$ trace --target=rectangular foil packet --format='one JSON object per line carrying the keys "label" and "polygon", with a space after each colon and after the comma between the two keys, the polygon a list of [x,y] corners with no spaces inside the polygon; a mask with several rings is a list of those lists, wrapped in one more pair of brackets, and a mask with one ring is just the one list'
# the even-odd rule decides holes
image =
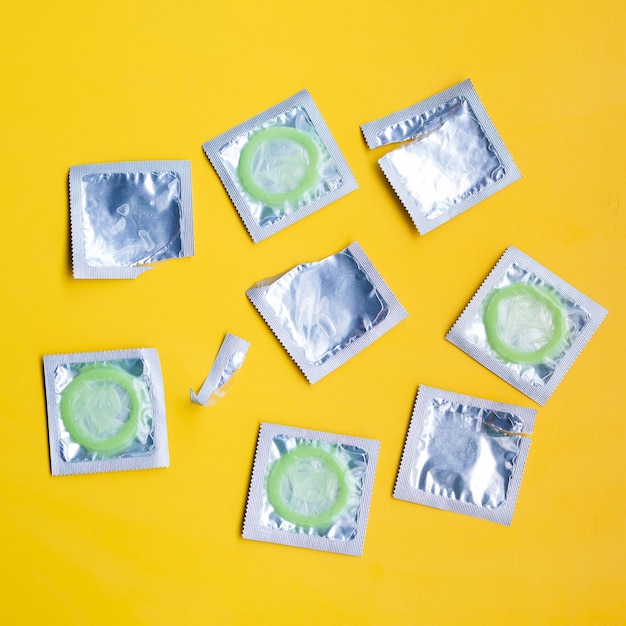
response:
{"label": "rectangular foil packet", "polygon": [[508,247],[446,336],[448,340],[487,368],[541,405],[545,404],[607,314],[607,310],[586,296],[527,255],[513,247]]}
{"label": "rectangular foil packet", "polygon": [[168,259],[193,256],[194,250],[190,161],[133,161],[72,166],[69,173],[72,253],[74,278],[103,279],[133,279],[151,268],[151,264]]}
{"label": "rectangular foil packet", "polygon": [[267,423],[261,423],[248,497],[242,534],[243,538],[356,556],[362,555],[380,443],[375,440],[334,434]]}
{"label": "rectangular foil packet", "polygon": [[203,144],[203,148],[250,235],[255,243],[274,234],[356,189],[356,181],[318,109],[308,91],[304,90]]}
{"label": "rectangular foil packet", "polygon": [[470,80],[466,80],[413,106],[360,126],[369,149],[399,142],[407,142],[403,146],[389,152],[379,159],[379,165],[422,236],[518,179],[521,175],[477,95]]}
{"label": "rectangular foil packet", "polygon": [[511,522],[530,445],[529,435],[533,429],[536,410],[491,401],[420,385],[407,435],[393,495],[398,499],[467,515],[507,525]]}
{"label": "rectangular foil packet", "polygon": [[406,317],[407,313],[376,270],[359,245],[355,242],[342,251],[319,261],[301,264],[283,274],[259,282],[245,293],[310,383],[315,383],[362,350]]}
{"label": "rectangular foil packet", "polygon": [[48,355],[44,356],[44,375],[47,405],[49,444],[52,476],[165,467],[169,465],[169,458],[163,382],[158,355],[156,349],[133,349],[100,352]]}

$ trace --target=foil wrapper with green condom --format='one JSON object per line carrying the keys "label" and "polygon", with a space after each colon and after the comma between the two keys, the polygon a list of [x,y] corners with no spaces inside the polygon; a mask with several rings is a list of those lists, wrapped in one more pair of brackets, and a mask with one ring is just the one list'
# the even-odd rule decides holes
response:
{"label": "foil wrapper with green condom", "polygon": [[447,335],[447,339],[505,380],[540,404],[544,404],[554,391],[607,314],[605,309],[518,249],[510,247],[504,253]]}
{"label": "foil wrapper with green condom", "polygon": [[490,119],[470,80],[466,80],[421,102],[361,126],[368,147],[373,149],[402,141],[402,146],[390,151],[379,159],[380,167],[420,233],[424,234],[439,226],[520,178],[521,174]]}
{"label": "foil wrapper with green condom", "polygon": [[379,448],[379,441],[272,424],[263,423],[260,429],[245,517],[243,533],[244,538],[353,555],[362,554],[370,501]]}
{"label": "foil wrapper with green condom", "polygon": [[127,279],[133,278],[150,269],[154,263],[170,259],[193,256],[194,251],[190,161],[133,161],[82,165],[70,167],[70,201],[73,274],[75,278]]}
{"label": "foil wrapper with green condom", "polygon": [[300,264],[281,275],[260,281],[245,293],[310,383],[315,383],[354,356],[405,318],[407,313],[358,244],[354,242],[344,250],[318,261]]}
{"label": "foil wrapper with green condom", "polygon": [[395,498],[467,515],[506,525],[511,523],[530,446],[530,438],[536,414],[534,409],[496,402],[421,385],[415,402],[394,490]]}
{"label": "foil wrapper with green condom", "polygon": [[53,475],[100,472],[168,466],[169,459],[162,376],[157,352],[153,348],[115,351],[51,355],[44,356],[44,369],[47,403],[51,466]]}
{"label": "foil wrapper with green condom", "polygon": [[252,238],[257,243],[356,189],[357,184],[324,119],[308,91],[304,90],[205,143],[203,148]]}

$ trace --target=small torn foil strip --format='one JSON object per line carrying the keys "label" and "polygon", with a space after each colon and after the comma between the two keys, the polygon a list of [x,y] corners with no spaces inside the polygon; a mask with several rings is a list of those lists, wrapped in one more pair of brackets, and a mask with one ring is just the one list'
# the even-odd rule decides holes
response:
{"label": "small torn foil strip", "polygon": [[210,371],[197,395],[191,388],[190,393],[190,402],[204,406],[212,406],[229,391],[245,359],[250,343],[232,334],[227,333],[218,352]]}
{"label": "small torn foil strip", "polygon": [[193,256],[194,251],[190,161],[135,161],[72,166],[69,173],[73,274],[75,278],[118,279],[134,278],[151,268],[152,264],[169,259]]}
{"label": "small torn foil strip", "polygon": [[[250,235],[255,243],[265,239],[356,189],[357,183],[347,163],[315,103],[307,90],[302,90],[291,97],[212,139],[203,144],[204,150]],[[254,138],[264,132],[272,129],[288,129],[296,135],[303,135],[305,142],[315,151],[317,160],[315,181],[294,198],[287,199],[277,204],[258,198],[246,188],[239,171],[246,148]],[[273,185],[286,192],[293,187],[286,179],[293,178],[298,161],[305,171],[309,164],[306,152],[298,142],[285,139],[268,142],[269,149],[263,158],[255,158],[253,163],[255,175],[260,173],[266,184],[273,180]]]}
{"label": "small torn foil strip", "polygon": [[379,159],[379,165],[421,234],[425,234],[520,178],[521,174],[487,114],[470,80],[466,80],[413,106],[360,126],[368,147],[372,149],[398,142],[406,142],[403,146],[389,152]]}
{"label": "small torn foil strip", "polygon": [[[44,377],[46,396],[51,469],[53,476],[154,468],[169,466],[169,454],[163,380],[157,350],[144,348],[136,349],[49,355],[44,356]],[[87,375],[95,369],[106,372],[107,368],[122,371],[122,383],[127,378],[132,380],[130,390],[137,390],[137,427],[135,436],[121,449],[113,453],[102,453],[86,448],[74,439],[68,429],[68,416],[63,414],[63,398],[72,384],[80,380],[82,374]],[[76,418],[89,433],[104,437],[116,434],[102,431],[103,426],[110,429],[116,421],[111,419],[112,413],[119,412],[119,423],[116,427],[120,429],[131,419],[129,410],[123,404],[128,401],[122,385],[118,399],[110,393],[102,393],[98,380],[82,386],[81,396],[75,404]],[[79,410],[89,408],[88,414],[82,417]],[[111,386],[115,387],[115,377]],[[103,419],[99,425],[99,415]]]}
{"label": "small torn foil strip", "polygon": [[310,383],[315,383],[355,355],[406,317],[407,313],[368,259],[358,243],[354,242],[344,250],[322,260],[299,265],[280,276],[261,281],[247,291],[248,297]]}
{"label": "small torn foil strip", "polygon": [[491,401],[420,385],[407,435],[393,495],[398,499],[471,516],[507,525],[511,522],[530,445],[529,435],[533,430],[536,410]]}
{"label": "small torn foil strip", "polygon": [[[261,423],[247,501],[242,536],[247,539],[357,556],[362,554],[380,445],[380,441],[274,424]],[[268,494],[268,483],[275,467],[286,455],[301,447],[312,447],[332,456],[345,473],[345,482],[343,487],[349,491],[345,498],[345,506],[330,520],[320,526],[302,526],[283,518],[276,511]],[[321,496],[333,500],[341,495],[336,492],[337,486],[331,484]],[[306,468],[300,467],[298,471],[304,485],[312,485],[314,481],[307,483]],[[311,465],[308,471],[320,470],[319,463]],[[306,493],[309,500],[312,496],[310,489]]]}
{"label": "small torn foil strip", "polygon": [[[541,405],[545,404],[606,316],[607,310],[517,248],[509,246],[491,271],[446,336],[448,340],[504,380]],[[516,362],[502,357],[489,342],[485,325],[485,311],[490,299],[500,290],[511,285],[531,285],[551,293],[561,307],[566,327],[565,338],[561,350],[534,363]],[[543,321],[537,318],[537,327]],[[526,320],[527,324],[533,320]]]}

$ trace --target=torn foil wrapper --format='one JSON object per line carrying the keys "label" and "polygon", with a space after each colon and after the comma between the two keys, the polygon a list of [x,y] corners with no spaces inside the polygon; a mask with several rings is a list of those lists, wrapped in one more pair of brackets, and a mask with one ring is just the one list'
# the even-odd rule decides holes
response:
{"label": "torn foil wrapper", "polygon": [[53,475],[78,474],[161,467],[169,466],[169,459],[163,383],[158,355],[155,349],[138,349],[101,352],[50,355],[44,356],[44,372],[47,404],[51,467]]}
{"label": "torn foil wrapper", "polygon": [[247,291],[248,297],[308,380],[313,384],[363,349],[408,315],[356,242],[340,252],[320,261],[301,264],[280,276],[261,281]]}
{"label": "torn foil wrapper", "polygon": [[406,142],[402,146],[389,152],[378,161],[381,168],[421,234],[425,234],[520,178],[520,173],[487,114],[470,81],[466,80],[424,101],[375,121],[362,125],[362,131],[368,147],[373,148],[397,142]]}
{"label": "torn foil wrapper", "polygon": [[243,538],[358,556],[362,553],[380,442],[374,440],[340,435],[273,424],[263,423],[260,430],[246,509],[243,531]]}
{"label": "torn foil wrapper", "polygon": [[541,405],[545,404],[607,314],[605,309],[518,249],[509,246],[446,336],[449,341]]}
{"label": "torn foil wrapper", "polygon": [[134,278],[148,269],[157,262],[173,258],[194,256],[190,161],[139,161],[82,165],[70,167],[70,200],[73,271],[74,278]]}
{"label": "torn foil wrapper", "polygon": [[203,148],[254,242],[261,241],[356,189],[356,181],[310,94],[304,90],[205,143]]}
{"label": "torn foil wrapper", "polygon": [[193,389],[190,390],[190,401],[203,406],[210,406],[214,404],[226,394],[231,387],[245,359],[250,343],[234,335],[228,333],[225,338],[219,350],[211,369],[198,394],[194,393]]}
{"label": "torn foil wrapper", "polygon": [[532,432],[536,410],[485,400],[421,385],[416,399],[394,490],[395,498],[467,515],[507,525],[511,523],[530,443],[528,435]]}

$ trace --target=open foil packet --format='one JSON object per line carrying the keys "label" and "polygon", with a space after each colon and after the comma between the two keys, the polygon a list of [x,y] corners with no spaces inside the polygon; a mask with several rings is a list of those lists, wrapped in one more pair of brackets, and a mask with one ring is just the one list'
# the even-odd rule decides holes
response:
{"label": "open foil packet", "polygon": [[245,293],[303,373],[309,382],[315,383],[355,355],[407,316],[406,312],[383,280],[358,244],[354,243],[338,253],[319,261],[302,264],[279,276],[260,281]]}
{"label": "open foil packet", "polygon": [[271,424],[261,423],[243,527],[243,538],[358,556],[362,553],[380,441]]}
{"label": "open foil packet", "polygon": [[507,525],[511,522],[530,443],[528,435],[532,432],[536,410],[486,400],[420,385],[407,435],[394,491],[395,498],[467,515]]}
{"label": "open foil packet", "polygon": [[308,91],[304,90],[205,143],[203,148],[254,242],[259,242],[343,196],[357,188],[355,179],[319,111]]}
{"label": "open foil packet", "polygon": [[44,356],[44,371],[47,405],[51,468],[53,476],[163,467],[169,466],[169,458],[162,374],[157,352],[152,348],[114,351],[51,355]]}
{"label": "open foil packet", "polygon": [[69,173],[70,193],[71,235],[74,278],[133,279],[150,268],[154,262],[194,255],[190,161],[138,161],[72,166]]}
{"label": "open foil packet", "polygon": [[595,302],[516,248],[509,246],[446,336],[449,341],[541,405],[547,401],[607,314],[607,310]]}
{"label": "open foil packet", "polygon": [[421,234],[425,234],[520,178],[520,173],[487,114],[470,81],[466,80],[413,106],[360,126],[368,147],[372,149],[398,142],[406,142],[403,146],[389,152],[378,161],[382,170]]}

